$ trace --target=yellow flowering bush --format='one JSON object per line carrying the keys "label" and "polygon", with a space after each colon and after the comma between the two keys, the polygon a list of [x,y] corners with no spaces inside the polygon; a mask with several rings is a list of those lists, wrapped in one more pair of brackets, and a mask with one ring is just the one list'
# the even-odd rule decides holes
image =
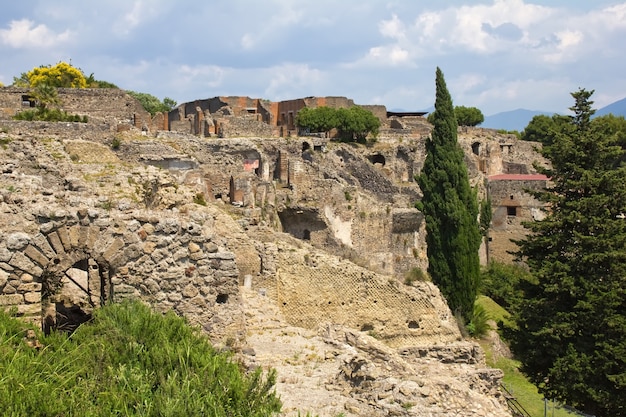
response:
{"label": "yellow flowering bush", "polygon": [[25,75],[31,87],[37,87],[38,85],[45,84],[55,87],[62,88],[87,88],[87,81],[82,71],[65,62],[60,62],[53,66],[42,66],[34,68]]}

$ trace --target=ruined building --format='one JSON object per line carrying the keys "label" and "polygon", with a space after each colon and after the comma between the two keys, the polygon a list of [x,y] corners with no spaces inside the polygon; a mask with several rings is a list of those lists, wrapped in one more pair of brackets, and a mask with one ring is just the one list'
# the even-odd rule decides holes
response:
{"label": "ruined building", "polygon": [[[102,303],[136,297],[162,311],[173,310],[204,330],[214,343],[242,348],[267,349],[276,344],[262,337],[269,329],[290,327],[289,334],[311,335],[307,345],[319,344],[319,368],[328,371],[306,387],[309,395],[292,399],[295,403],[321,398],[318,410],[326,410],[323,415],[406,415],[401,402],[412,402],[423,415],[510,415],[498,387],[500,374],[485,368],[480,348],[462,339],[456,321],[432,282],[409,280],[409,271],[427,268],[423,216],[413,205],[422,196],[414,178],[421,170],[430,125],[418,114],[387,114],[382,106],[374,108],[385,123],[377,142],[368,146],[353,146],[318,137],[298,137],[289,122],[300,106],[330,104],[330,98],[310,98],[274,104],[258,99],[220,97],[183,104],[167,115],[148,116],[133,98],[118,90],[61,90],[64,110],[89,117],[87,123],[14,122],[10,116],[30,105],[28,90],[5,88],[0,90],[0,142],[4,147],[0,160],[0,307],[15,307],[23,318],[41,323],[46,328],[71,328],[83,321]],[[531,145],[483,128],[459,131],[472,183],[483,199],[490,194],[495,211],[491,242],[483,248],[482,259],[501,257],[497,248],[515,225],[507,223],[515,206],[515,221],[536,216],[538,207],[522,193],[534,174],[532,164],[538,157]],[[285,393],[317,372],[310,369],[296,378],[281,380],[277,387]],[[267,365],[268,356],[247,354],[245,360],[257,365]],[[336,98],[333,105],[352,105],[351,100]],[[384,393],[393,402],[371,397],[372,393]],[[332,391],[332,385],[343,386],[341,393]],[[271,365],[286,366],[294,358]]]}

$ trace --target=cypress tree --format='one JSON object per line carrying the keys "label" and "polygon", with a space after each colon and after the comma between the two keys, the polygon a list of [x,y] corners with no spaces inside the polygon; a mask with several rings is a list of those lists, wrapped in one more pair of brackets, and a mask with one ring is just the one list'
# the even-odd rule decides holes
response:
{"label": "cypress tree", "polygon": [[447,300],[450,307],[455,313],[459,313],[467,322],[471,318],[478,287],[480,274],[479,251],[481,240],[478,222],[478,205],[476,196],[469,183],[467,167],[464,162],[464,154],[457,140],[457,123],[451,97],[447,89],[442,71],[436,68],[436,92],[435,109],[432,120],[434,126],[431,136],[426,143],[426,157],[423,169],[417,178],[424,198],[416,205],[425,215],[426,229],[427,254],[429,263],[428,272]]}
{"label": "cypress tree", "polygon": [[546,397],[558,400],[599,417],[626,416],[626,245],[626,150],[626,120],[607,116],[591,119],[594,112],[590,98],[593,91],[582,90],[572,93],[575,102],[569,128],[556,133],[553,141],[541,151],[551,160],[551,168],[542,171],[553,180],[548,189],[534,194],[550,208],[544,220],[526,224],[531,233],[523,240],[518,242],[520,256],[525,260],[537,282],[524,284],[524,299],[515,315],[517,327],[512,336],[512,346],[522,364],[522,369]]}

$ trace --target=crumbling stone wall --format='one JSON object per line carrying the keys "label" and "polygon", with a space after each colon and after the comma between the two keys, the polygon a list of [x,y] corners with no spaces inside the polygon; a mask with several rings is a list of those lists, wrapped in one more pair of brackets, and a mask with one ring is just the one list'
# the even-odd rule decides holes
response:
{"label": "crumbling stone wall", "polygon": [[349,262],[315,251],[305,245],[298,249],[278,243],[268,244],[264,259],[271,258],[271,262],[266,262],[273,267],[262,283],[269,296],[274,299],[289,323],[296,326],[313,329],[332,323],[368,332],[391,347],[422,346],[451,343],[461,339],[458,327],[439,291],[432,283],[421,282],[409,287],[388,276],[378,274]]}
{"label": "crumbling stone wall", "polygon": [[[86,208],[62,213],[47,213],[44,208],[36,215],[39,220],[39,232],[32,234],[18,232],[0,235],[0,307],[16,306],[19,313],[35,321],[43,319],[52,323],[59,319],[59,306],[78,308],[87,313],[96,306],[95,299],[105,302],[134,298],[146,301],[162,311],[173,310],[189,318],[192,323],[202,326],[216,337],[241,337],[242,319],[238,295],[239,273],[233,253],[221,249],[213,238],[213,218],[209,215],[197,213],[189,217],[169,216],[154,212],[135,213],[121,217],[111,217],[104,212]],[[86,260],[105,271],[100,280],[80,282],[80,278],[67,273]]]}
{"label": "crumbling stone wall", "polygon": [[503,262],[512,262],[515,257],[509,253],[514,252],[519,248],[512,240],[521,240],[528,232],[522,222],[541,220],[545,217],[544,204],[535,199],[527,190],[540,190],[545,188],[547,184],[547,179],[540,175],[501,175],[490,177],[488,186],[493,212],[491,226],[489,233],[489,258]]}
{"label": "crumbling stone wall", "polygon": [[[106,123],[110,125],[127,124],[140,128],[144,126],[150,128],[152,124],[150,114],[144,110],[139,102],[124,91],[116,88],[98,89],[89,88],[83,89],[75,89],[59,88],[58,93],[61,103],[61,108],[71,114],[86,115],[90,123]],[[30,96],[30,88],[5,87],[0,89],[0,119],[10,120],[17,112],[31,108],[26,106],[22,98]]]}

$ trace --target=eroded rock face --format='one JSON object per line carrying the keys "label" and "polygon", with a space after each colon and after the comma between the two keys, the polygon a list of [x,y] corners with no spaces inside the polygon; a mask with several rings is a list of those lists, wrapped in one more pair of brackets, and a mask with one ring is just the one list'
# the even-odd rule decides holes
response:
{"label": "eroded rock face", "polygon": [[[205,330],[216,344],[240,348],[251,365],[274,366],[285,373],[278,385],[289,412],[307,392],[319,391],[321,399],[310,404],[313,415],[507,415],[497,390],[500,374],[485,368],[478,347],[462,342],[455,321],[436,287],[428,282],[404,283],[404,271],[426,267],[423,218],[412,206],[420,191],[411,177],[420,170],[421,143],[381,144],[380,149],[356,149],[344,144],[329,144],[323,151],[294,139],[207,140],[183,135],[156,137],[94,129],[81,138],[65,137],[63,132],[35,125],[17,125],[21,134],[0,133],[6,147],[0,157],[0,227],[0,307],[16,306],[25,318],[55,327],[64,316],[77,323],[103,303],[131,297],[142,299],[161,311],[174,310]],[[295,366],[292,370],[276,362],[271,349],[277,345],[267,335],[306,351],[297,335],[310,335],[306,340],[316,346],[315,356],[279,357]],[[250,308],[246,293],[263,294],[262,305]],[[121,143],[115,150],[109,146],[114,135]]]}

